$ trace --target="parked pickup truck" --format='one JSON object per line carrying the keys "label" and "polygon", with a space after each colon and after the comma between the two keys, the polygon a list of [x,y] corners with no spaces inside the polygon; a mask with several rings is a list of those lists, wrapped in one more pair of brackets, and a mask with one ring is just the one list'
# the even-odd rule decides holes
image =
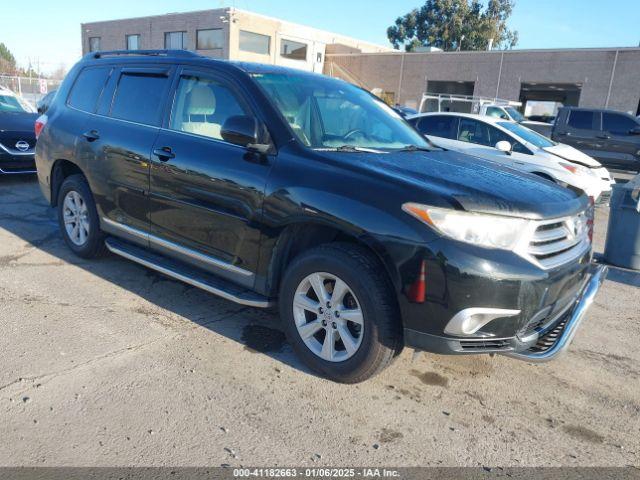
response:
{"label": "parked pickup truck", "polygon": [[597,160],[608,168],[640,172],[640,119],[628,114],[616,111],[573,107],[564,107],[559,110],[552,132],[552,139],[558,142],[572,146]]}
{"label": "parked pickup truck", "polygon": [[281,325],[296,353],[313,369],[336,382],[364,381],[389,364],[406,346],[443,354],[503,354],[533,362],[549,360],[567,348],[607,272],[591,263],[592,208],[586,196],[497,164],[434,147],[392,109],[366,91],[336,79],[281,67],[218,61],[181,51],[93,52],[78,63],[66,77],[46,114],[37,120],[37,171],[43,194],[57,210],[61,233],[70,250],[87,259],[108,251],[239,304],[257,307],[279,306]]}

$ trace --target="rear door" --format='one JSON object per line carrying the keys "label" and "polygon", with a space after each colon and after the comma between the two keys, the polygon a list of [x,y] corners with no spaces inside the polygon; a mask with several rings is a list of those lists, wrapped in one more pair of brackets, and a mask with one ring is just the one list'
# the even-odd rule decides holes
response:
{"label": "rear door", "polygon": [[639,125],[634,118],[621,113],[611,112],[602,112],[602,128],[601,135],[603,144],[600,154],[600,158],[605,159],[604,163],[618,168],[635,171],[639,170],[640,156],[640,135],[635,135],[631,133],[632,129],[637,128]]}
{"label": "rear door", "polygon": [[576,110],[572,109],[567,111],[566,116],[566,122],[558,123],[554,132],[554,139],[558,142],[572,146],[592,157],[598,158],[598,155],[603,145],[602,139],[598,138],[600,134],[600,113],[592,110]]}
{"label": "rear door", "polygon": [[101,222],[104,230],[146,246],[149,227],[148,204],[150,157],[152,148],[159,131],[171,79],[172,67],[153,67],[132,65],[115,70],[100,102],[97,113],[90,118],[81,139],[96,158],[93,163],[94,193],[101,208]]}
{"label": "rear door", "polygon": [[184,68],[178,76],[172,96],[173,106],[162,130],[155,143],[151,167],[151,194],[150,217],[152,230],[151,247],[246,286],[252,286],[258,259],[257,254],[260,237],[259,223],[266,180],[271,166],[270,157],[260,155],[222,139],[221,127],[229,117],[241,115],[257,117],[256,110],[238,85],[216,71]]}

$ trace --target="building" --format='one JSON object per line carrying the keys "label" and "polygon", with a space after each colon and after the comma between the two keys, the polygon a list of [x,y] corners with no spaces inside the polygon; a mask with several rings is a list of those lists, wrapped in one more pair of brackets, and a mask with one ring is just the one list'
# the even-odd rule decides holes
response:
{"label": "building", "polygon": [[81,24],[83,54],[93,51],[104,50],[169,49],[187,49],[209,57],[274,64],[299,68],[322,73],[326,54],[331,53],[381,52],[392,51],[389,47],[380,46],[345,36],[233,8],[217,9]]}
{"label": "building", "polygon": [[413,53],[391,52],[376,53],[368,52],[328,52],[325,72],[359,85],[369,90],[381,89],[387,98],[393,98],[395,102],[416,108],[424,92],[470,95],[521,101],[525,106],[527,101],[557,102],[570,106],[605,108],[640,114],[640,48],[601,48],[595,49],[521,50],[469,52],[435,52]]}

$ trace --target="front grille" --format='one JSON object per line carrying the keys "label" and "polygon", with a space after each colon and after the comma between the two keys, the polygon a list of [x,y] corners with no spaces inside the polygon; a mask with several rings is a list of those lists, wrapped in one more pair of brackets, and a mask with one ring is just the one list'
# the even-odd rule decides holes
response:
{"label": "front grille", "polygon": [[[36,141],[33,132],[8,132],[0,136],[0,148],[14,154],[33,153]],[[17,148],[16,145],[19,142],[26,142],[28,149],[23,151]]]}
{"label": "front grille", "polygon": [[584,212],[580,214],[562,219],[549,221],[539,224],[535,229],[529,241],[526,254],[531,259],[545,269],[554,268],[576,258],[583,253],[589,247],[589,237],[587,216]]}
{"label": "front grille", "polygon": [[510,349],[510,346],[507,340],[497,339],[475,339],[471,340],[460,340],[461,348],[465,351],[470,351],[503,350]]}
{"label": "front grille", "polygon": [[561,336],[565,328],[570,317],[570,315],[565,315],[556,325],[555,327],[550,330],[539,337],[537,342],[534,346],[529,349],[530,352],[535,353],[539,353],[544,352],[552,348]]}

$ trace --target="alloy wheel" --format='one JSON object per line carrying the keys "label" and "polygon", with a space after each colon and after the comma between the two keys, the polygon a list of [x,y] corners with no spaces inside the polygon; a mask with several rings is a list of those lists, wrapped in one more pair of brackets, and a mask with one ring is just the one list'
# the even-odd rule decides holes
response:
{"label": "alloy wheel", "polygon": [[83,198],[78,192],[71,190],[66,195],[63,202],[63,217],[65,229],[68,237],[74,245],[81,247],[86,243],[89,237],[90,227],[87,204]]}
{"label": "alloy wheel", "polygon": [[332,362],[343,362],[356,354],[362,342],[364,330],[364,319],[360,304],[350,287],[341,279],[333,274],[322,272],[316,272],[304,278],[300,283],[295,293],[293,304],[294,319],[298,333],[305,344],[313,353],[324,360]]}

